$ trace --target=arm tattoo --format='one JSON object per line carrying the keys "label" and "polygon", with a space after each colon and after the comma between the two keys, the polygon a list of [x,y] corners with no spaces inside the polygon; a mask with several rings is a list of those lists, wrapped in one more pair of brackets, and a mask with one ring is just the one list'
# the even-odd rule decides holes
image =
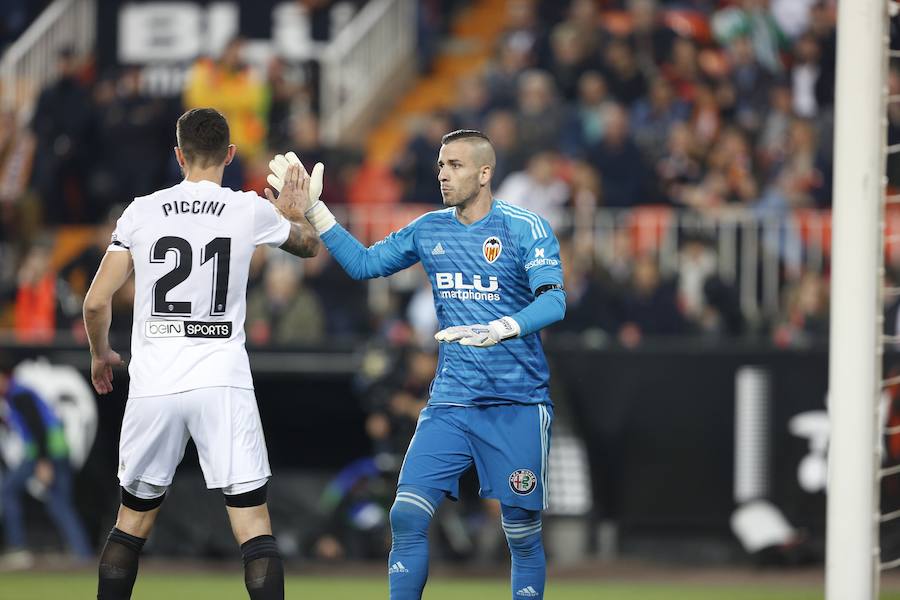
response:
{"label": "arm tattoo", "polygon": [[288,239],[279,247],[289,253],[299,257],[312,257],[317,254],[320,244],[320,240],[317,234],[310,224],[304,219],[302,223],[291,223],[291,227]]}

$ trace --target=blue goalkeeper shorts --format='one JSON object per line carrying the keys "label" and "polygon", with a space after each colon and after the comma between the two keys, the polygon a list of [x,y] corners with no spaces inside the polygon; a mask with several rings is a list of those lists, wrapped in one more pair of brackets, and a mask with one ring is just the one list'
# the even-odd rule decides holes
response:
{"label": "blue goalkeeper shorts", "polygon": [[481,497],[498,499],[503,504],[531,510],[541,510],[547,508],[548,492],[547,486],[550,431],[553,414],[551,405],[542,404],[504,404],[479,407],[469,406],[428,405],[420,414],[415,434],[410,443],[399,478],[399,484],[421,486],[442,490],[452,499],[458,499],[458,482],[462,474],[474,463],[479,479]]}

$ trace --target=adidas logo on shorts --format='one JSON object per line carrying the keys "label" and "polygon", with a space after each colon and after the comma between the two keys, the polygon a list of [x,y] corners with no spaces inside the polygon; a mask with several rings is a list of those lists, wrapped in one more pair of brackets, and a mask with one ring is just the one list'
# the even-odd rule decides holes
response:
{"label": "adidas logo on shorts", "polygon": [[540,594],[531,586],[526,586],[528,587],[523,588],[516,592],[516,596],[529,597],[536,597]]}
{"label": "adidas logo on shorts", "polygon": [[389,567],[389,572],[388,570],[389,575],[392,574],[408,573],[409,571],[402,563],[398,561]]}

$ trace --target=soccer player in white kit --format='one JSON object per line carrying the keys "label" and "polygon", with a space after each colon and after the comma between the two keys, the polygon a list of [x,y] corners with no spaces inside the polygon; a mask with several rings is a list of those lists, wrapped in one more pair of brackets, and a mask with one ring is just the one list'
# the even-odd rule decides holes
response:
{"label": "soccer player in white kit", "polygon": [[[222,175],[235,153],[224,116],[212,109],[192,109],[178,119],[175,154],[186,178],[180,184],[134,200],[122,214],[84,303],[84,319],[90,342],[92,383],[100,395],[112,391],[112,367],[123,362],[109,346],[112,294],[135,272],[135,293],[128,400],[121,430],[118,473],[122,498],[116,524],[109,536],[100,558],[98,600],[130,599],[137,572],[139,556],[190,437],[195,441],[207,488],[222,488],[234,535],[241,547],[247,591],[252,600],[284,599],[284,570],[272,532],[266,502],[267,481],[271,474],[245,346],[246,287],[251,256],[258,245],[267,244],[304,258],[316,255],[320,243],[316,232],[304,218],[290,223],[271,203],[252,192],[238,192],[221,187]],[[299,205],[309,193],[309,178],[301,168],[295,166],[279,198]]]}

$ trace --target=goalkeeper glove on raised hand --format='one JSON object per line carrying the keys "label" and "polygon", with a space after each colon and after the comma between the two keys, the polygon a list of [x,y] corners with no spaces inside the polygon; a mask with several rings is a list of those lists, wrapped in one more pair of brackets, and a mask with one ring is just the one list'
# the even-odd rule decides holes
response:
{"label": "goalkeeper glove on raised hand", "polygon": [[440,342],[449,343],[458,343],[465,346],[482,347],[490,347],[507,339],[519,336],[521,329],[517,322],[512,317],[503,317],[485,324],[479,324],[460,326],[455,326],[444,329],[435,334],[435,339]]}
{"label": "goalkeeper glove on raised hand", "polygon": [[[315,165],[310,175],[309,192],[310,205],[304,212],[307,219],[320,235],[331,228],[336,222],[334,216],[323,202],[319,199],[323,188],[324,165],[320,162]],[[278,154],[270,161],[269,166],[271,172],[267,177],[267,182],[280,193],[284,185],[284,178],[288,168],[292,163],[300,166],[304,173],[306,172],[298,156],[292,151],[284,155]]]}

